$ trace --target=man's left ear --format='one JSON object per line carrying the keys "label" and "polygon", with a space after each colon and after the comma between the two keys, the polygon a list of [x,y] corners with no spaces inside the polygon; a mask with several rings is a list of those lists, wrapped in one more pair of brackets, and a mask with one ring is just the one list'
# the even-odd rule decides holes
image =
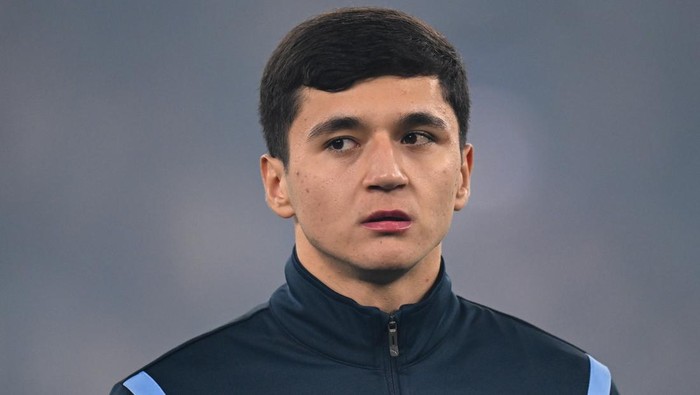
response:
{"label": "man's left ear", "polygon": [[460,169],[461,177],[461,182],[457,190],[454,208],[455,212],[460,210],[467,204],[470,194],[470,179],[473,163],[473,147],[471,144],[467,143],[462,150],[461,154],[462,156],[462,161]]}

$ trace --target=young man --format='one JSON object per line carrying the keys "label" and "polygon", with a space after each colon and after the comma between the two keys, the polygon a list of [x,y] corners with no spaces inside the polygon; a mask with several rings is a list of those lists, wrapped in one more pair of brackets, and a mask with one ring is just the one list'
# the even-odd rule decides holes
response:
{"label": "young man", "polygon": [[269,302],[231,323],[188,342],[151,363],[114,387],[112,394],[280,394],[616,394],[608,369],[579,349],[524,322],[454,295],[441,256],[441,243],[450,226],[453,212],[464,208],[469,196],[473,149],[466,141],[469,107],[465,70],[454,48],[440,34],[419,20],[397,11],[372,8],[344,9],[315,17],[296,27],[285,37],[268,62],[261,83],[260,116],[269,152],[261,157],[261,172],[268,205],[277,215],[294,220],[296,246],[285,268],[287,283],[274,293]]}

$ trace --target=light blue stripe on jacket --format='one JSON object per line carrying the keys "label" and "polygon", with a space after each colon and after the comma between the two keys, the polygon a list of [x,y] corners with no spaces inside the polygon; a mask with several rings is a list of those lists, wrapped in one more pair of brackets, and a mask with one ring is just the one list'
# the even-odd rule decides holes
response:
{"label": "light blue stripe on jacket", "polygon": [[144,371],[141,371],[124,382],[124,386],[130,390],[134,395],[165,395],[164,391],[160,387],[154,379]]}
{"label": "light blue stripe on jacket", "polygon": [[611,387],[611,374],[607,367],[596,360],[592,356],[588,355],[590,363],[590,370],[588,391],[587,395],[609,395]]}

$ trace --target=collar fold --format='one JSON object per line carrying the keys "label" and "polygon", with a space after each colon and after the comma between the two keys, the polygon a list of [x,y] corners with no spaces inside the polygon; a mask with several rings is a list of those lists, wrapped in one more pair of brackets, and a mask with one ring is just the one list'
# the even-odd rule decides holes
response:
{"label": "collar fold", "polygon": [[391,315],[383,312],[374,307],[361,306],[353,300],[337,293],[329,288],[305,269],[294,251],[285,266],[286,284],[278,289],[270,298],[270,309],[277,320],[291,336],[304,345],[330,358],[346,363],[368,368],[381,368],[389,357],[389,345],[388,324],[392,317],[397,324],[399,353],[398,360],[399,364],[410,364],[424,358],[441,342],[457,322],[460,304],[452,292],[450,280],[446,273],[443,260],[436,281],[426,295],[420,302],[403,306]]}

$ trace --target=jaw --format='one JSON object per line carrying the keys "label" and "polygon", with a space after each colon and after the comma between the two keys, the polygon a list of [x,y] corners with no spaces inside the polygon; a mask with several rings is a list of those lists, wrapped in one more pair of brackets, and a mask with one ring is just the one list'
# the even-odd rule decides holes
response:
{"label": "jaw", "polygon": [[422,248],[409,252],[405,251],[407,246],[399,242],[392,246],[386,246],[391,242],[390,238],[376,240],[366,243],[371,245],[359,250],[346,249],[343,251],[351,251],[350,256],[336,255],[333,251],[329,251],[306,237],[299,224],[295,224],[297,254],[304,267],[315,277],[335,292],[347,297],[364,306],[373,306],[388,313],[396,310],[402,305],[416,303],[421,299],[434,283],[440,268],[441,242],[425,253],[418,253]]}
{"label": "jaw", "polygon": [[397,266],[384,267],[362,268],[355,268],[354,271],[357,279],[362,282],[379,286],[386,286],[398,282],[400,279],[405,277],[412,268],[413,267]]}
{"label": "jaw", "polygon": [[308,237],[303,231],[301,225],[297,223],[295,227],[295,237],[297,253],[302,263],[314,274],[318,273],[322,277],[326,274],[336,280],[365,282],[379,285],[392,283],[414,271],[420,271],[423,265],[439,266],[441,251],[441,242],[434,245],[420,245],[404,235],[386,235],[369,237],[358,246],[350,244],[346,241],[328,242],[323,243]]}

